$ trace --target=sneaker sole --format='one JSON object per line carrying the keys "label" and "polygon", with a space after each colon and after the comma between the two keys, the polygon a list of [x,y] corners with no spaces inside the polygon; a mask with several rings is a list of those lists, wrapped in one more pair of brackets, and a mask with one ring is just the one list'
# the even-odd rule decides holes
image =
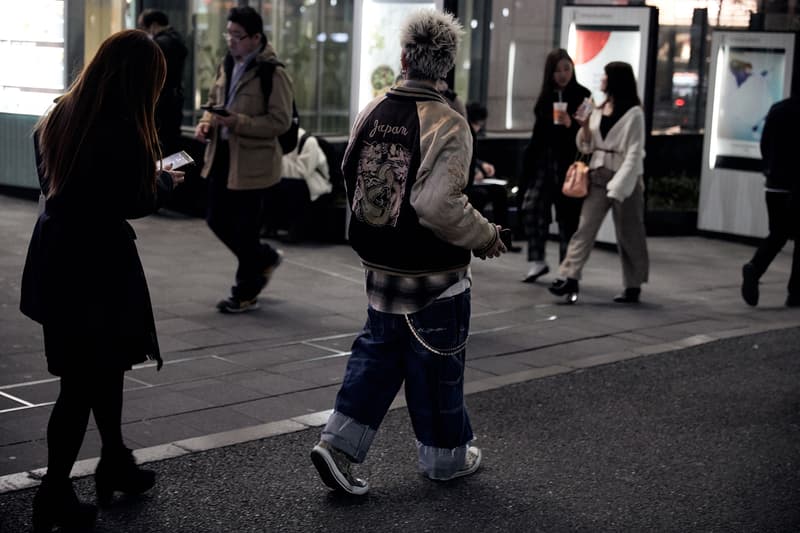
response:
{"label": "sneaker sole", "polygon": [[310,455],[313,463],[325,485],[334,490],[340,490],[355,495],[364,495],[368,490],[368,486],[364,487],[355,487],[349,484],[341,475],[333,459],[328,451],[319,446],[315,446]]}
{"label": "sneaker sole", "polygon": [[216,308],[222,313],[227,314],[238,314],[256,310],[260,308],[258,302],[254,302],[254,303],[246,307],[238,309],[232,308],[225,306],[220,305]]}

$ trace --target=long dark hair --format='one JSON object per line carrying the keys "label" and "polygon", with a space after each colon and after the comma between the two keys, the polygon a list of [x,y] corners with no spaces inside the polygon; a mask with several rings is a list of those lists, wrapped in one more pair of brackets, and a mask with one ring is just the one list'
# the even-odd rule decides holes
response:
{"label": "long dark hair", "polygon": [[155,105],[166,77],[166,64],[162,51],[145,32],[138,30],[125,30],[112,35],[102,43],[94,57],[48,114],[42,117],[35,128],[38,135],[41,157],[40,173],[47,179],[47,197],[53,197],[64,189],[84,151],[91,148],[84,145],[90,133],[101,121],[121,117],[135,128],[134,134],[139,142],[125,148],[139,151],[136,160],[141,162],[142,187],[155,188],[155,162],[161,158],[154,116]]}
{"label": "long dark hair", "polygon": [[610,62],[603,68],[607,77],[606,92],[607,97],[613,99],[614,115],[621,116],[632,107],[641,105],[637,90],[637,86],[634,73],[630,64],[625,62]]}
{"label": "long dark hair", "polygon": [[[566,91],[578,85],[574,70],[574,62],[565,49],[561,48],[555,48],[546,56],[544,72],[541,89],[533,110],[539,110],[541,106],[549,106],[551,97],[556,88],[553,77],[558,64],[561,60],[565,60],[569,61],[573,69],[573,73],[572,77],[564,89]],[[550,113],[549,107],[544,111]]]}

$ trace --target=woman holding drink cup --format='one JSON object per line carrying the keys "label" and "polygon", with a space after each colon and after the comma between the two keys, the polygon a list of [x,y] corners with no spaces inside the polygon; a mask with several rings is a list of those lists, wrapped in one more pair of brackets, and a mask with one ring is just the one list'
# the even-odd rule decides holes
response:
{"label": "woman holding drink cup", "polygon": [[574,63],[565,49],[553,49],[546,58],[542,87],[534,108],[535,121],[531,141],[525,152],[523,183],[527,185],[522,205],[524,225],[528,241],[528,255],[529,269],[522,281],[533,282],[550,271],[545,259],[545,246],[551,221],[552,204],[556,206],[556,217],[559,227],[559,242],[560,260],[564,257],[570,238],[577,228],[582,200],[563,196],[561,189],[567,169],[576,157],[575,137],[580,126],[573,117],[580,109],[586,117],[591,110],[590,91],[578,83],[574,75]]}

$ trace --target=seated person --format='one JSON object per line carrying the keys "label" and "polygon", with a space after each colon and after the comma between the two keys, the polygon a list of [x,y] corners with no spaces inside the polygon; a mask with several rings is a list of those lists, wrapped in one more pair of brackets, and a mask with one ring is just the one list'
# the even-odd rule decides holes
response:
{"label": "seated person", "polygon": [[[491,163],[478,159],[476,155],[477,137],[485,125],[487,114],[487,109],[474,101],[466,106],[467,118],[473,134],[473,158],[468,186],[465,192],[473,206],[485,215],[484,211],[487,205],[491,204],[492,208],[491,218],[494,223],[510,229],[508,217],[508,194],[505,186],[495,181],[496,176],[494,167]],[[508,250],[516,253],[522,249],[518,246],[513,246]]]}
{"label": "seated person", "polygon": [[282,156],[282,179],[276,186],[276,193],[272,195],[273,201],[265,209],[266,216],[265,233],[276,233],[280,229],[287,230],[286,241],[296,242],[302,239],[311,223],[311,204],[332,190],[328,163],[325,153],[320,147],[316,138],[299,127],[297,147],[291,152]]}

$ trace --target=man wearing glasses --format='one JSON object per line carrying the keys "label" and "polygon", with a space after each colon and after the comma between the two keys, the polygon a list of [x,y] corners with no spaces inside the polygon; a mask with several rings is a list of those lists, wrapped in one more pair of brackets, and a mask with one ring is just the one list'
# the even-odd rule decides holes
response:
{"label": "man wearing glasses", "polygon": [[205,111],[196,128],[195,137],[207,144],[201,175],[209,180],[207,223],[214,233],[236,256],[238,265],[230,296],[216,304],[222,313],[239,313],[256,309],[258,305],[257,297],[281,261],[279,252],[267,244],[260,244],[259,235],[265,198],[280,180],[282,152],[277,137],[289,129],[292,117],[292,82],[263,33],[262,17],[251,7],[234,7],[229,12],[225,36],[228,50],[209,95]]}

